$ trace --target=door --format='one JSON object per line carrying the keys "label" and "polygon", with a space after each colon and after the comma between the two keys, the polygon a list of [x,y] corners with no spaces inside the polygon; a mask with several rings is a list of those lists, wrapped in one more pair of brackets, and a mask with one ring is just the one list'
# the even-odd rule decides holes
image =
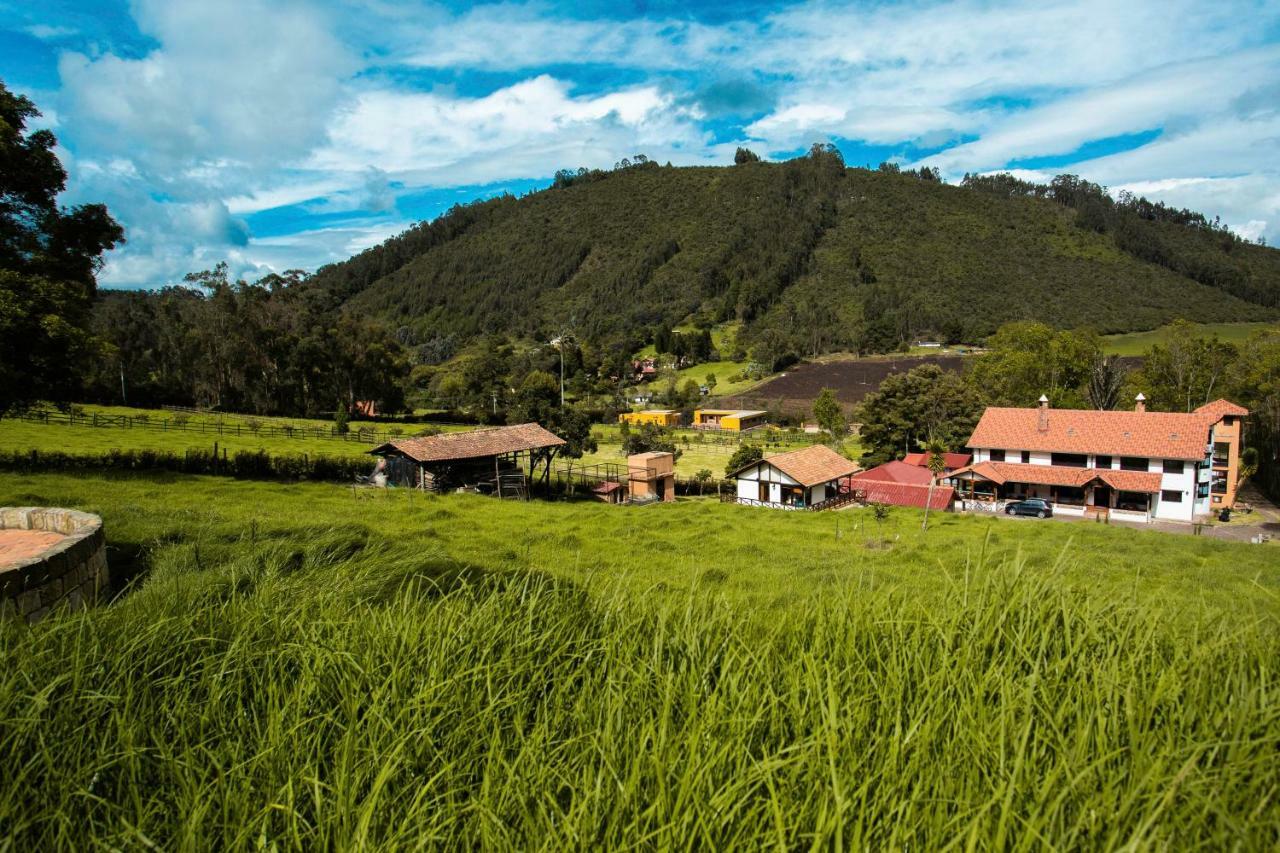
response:
{"label": "door", "polygon": [[659,476],[656,480],[656,493],[658,501],[665,501],[666,483],[666,478]]}
{"label": "door", "polygon": [[1093,494],[1093,505],[1097,507],[1106,508],[1110,507],[1111,499],[1111,490],[1110,486],[1100,485],[1094,487]]}
{"label": "door", "polygon": [[769,484],[762,480],[759,484],[758,496],[761,503],[769,503]]}

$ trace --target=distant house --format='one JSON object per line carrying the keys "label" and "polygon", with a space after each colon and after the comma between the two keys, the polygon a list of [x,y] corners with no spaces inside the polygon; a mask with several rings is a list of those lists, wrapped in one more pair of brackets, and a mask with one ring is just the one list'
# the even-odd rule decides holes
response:
{"label": "distant house", "polygon": [[539,466],[545,463],[547,473],[558,450],[566,444],[564,440],[535,423],[399,439],[373,448],[370,453],[381,458],[378,468],[388,484],[438,491],[462,488],[500,496],[528,496],[528,481],[534,477]]}
{"label": "distant house", "polygon": [[645,358],[636,360],[632,362],[633,376],[633,380],[637,382],[644,381],[654,378],[657,374],[658,370],[656,360],[652,358]]}
{"label": "distant house", "polygon": [[[944,472],[948,474],[953,471],[969,465],[972,460],[972,455],[967,453],[949,452],[943,454]],[[902,460],[906,464],[928,469],[929,463],[929,454],[922,452],[916,453],[907,453]]]}
{"label": "distant house", "polygon": [[817,507],[840,494],[842,483],[859,470],[858,466],[826,446],[815,445],[803,449],[775,455],[743,467],[732,474],[736,481],[736,502],[744,504],[789,509],[809,509]]}
{"label": "distant house", "polygon": [[1055,410],[1043,396],[1039,408],[987,408],[967,444],[974,451],[973,464],[953,471],[949,478],[968,508],[1000,509],[1006,501],[1033,497],[1052,501],[1056,515],[1092,515],[1139,521],[1155,519],[1189,521],[1235,503],[1245,408],[1221,399],[1188,413],[1146,412],[1144,396],[1139,394],[1133,411]]}
{"label": "distant house", "polygon": [[675,501],[674,453],[654,451],[628,456],[628,485],[629,501],[633,503],[654,501],[663,502]]}
{"label": "distant house", "polygon": [[681,414],[678,410],[664,409],[654,409],[637,412],[628,412],[620,413],[618,418],[619,422],[631,425],[653,424],[658,426],[667,427],[679,426],[683,419]]}
{"label": "distant house", "polygon": [[861,503],[882,503],[898,506],[924,508],[927,504],[931,510],[940,511],[950,509],[954,501],[955,491],[953,487],[943,482],[935,484],[931,491],[929,483],[934,478],[928,469],[904,461],[891,462],[854,474],[850,479],[849,487]]}
{"label": "distant house", "polygon": [[693,428],[743,432],[767,425],[768,412],[755,410],[707,409],[698,409],[693,412]]}

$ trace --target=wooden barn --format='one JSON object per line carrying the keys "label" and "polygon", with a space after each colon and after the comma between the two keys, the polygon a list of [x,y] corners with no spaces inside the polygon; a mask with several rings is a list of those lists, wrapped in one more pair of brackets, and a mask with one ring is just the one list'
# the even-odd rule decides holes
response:
{"label": "wooden barn", "polygon": [[529,482],[548,479],[553,460],[565,441],[536,423],[516,425],[401,439],[375,447],[370,453],[381,458],[379,469],[389,484],[440,492],[458,489],[469,489],[502,497],[527,497]]}

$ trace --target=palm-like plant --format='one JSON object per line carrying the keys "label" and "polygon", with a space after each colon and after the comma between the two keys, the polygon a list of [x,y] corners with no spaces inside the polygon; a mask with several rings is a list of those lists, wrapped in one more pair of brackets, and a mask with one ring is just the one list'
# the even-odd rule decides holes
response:
{"label": "palm-like plant", "polygon": [[921,530],[927,530],[928,520],[934,487],[938,479],[945,473],[946,467],[945,455],[949,450],[945,443],[932,436],[922,446],[926,456],[926,463],[932,475],[929,485],[924,517]]}

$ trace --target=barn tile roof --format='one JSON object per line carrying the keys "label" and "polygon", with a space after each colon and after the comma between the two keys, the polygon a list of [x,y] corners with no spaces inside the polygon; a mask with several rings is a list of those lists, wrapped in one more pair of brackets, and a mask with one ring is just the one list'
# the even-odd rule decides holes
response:
{"label": "barn tile roof", "polygon": [[[806,487],[846,477],[859,471],[858,466],[830,448],[823,445],[814,445],[800,450],[791,451],[767,457],[762,461],[773,466]],[[751,463],[733,472],[736,474],[759,463]]]}
{"label": "barn tile roof", "polygon": [[1000,484],[1010,482],[1039,485],[1082,487],[1096,480],[1122,491],[1133,491],[1151,493],[1159,491],[1162,477],[1160,473],[1029,464],[992,462],[981,462],[952,472],[951,477],[971,473]]}
{"label": "barn tile roof", "polygon": [[[971,454],[955,452],[947,452],[943,454],[945,468],[949,471],[969,464],[972,458]],[[928,454],[921,452],[907,453],[902,460],[906,464],[924,468],[928,468]]]}
{"label": "barn tile roof", "polygon": [[931,510],[945,510],[952,502],[955,490],[950,486],[934,485],[931,498],[928,485],[873,480],[854,477],[851,483],[852,490],[868,503],[882,503],[898,506],[924,508],[927,502]]}
{"label": "barn tile roof", "polygon": [[1215,423],[1223,417],[1229,415],[1243,417],[1249,415],[1249,410],[1230,401],[1221,398],[1194,409],[1196,413],[1211,417]]}
{"label": "barn tile roof", "polygon": [[369,452],[382,456],[393,449],[419,462],[438,462],[481,458],[564,445],[565,441],[536,423],[524,424],[401,439],[380,446]]}
{"label": "barn tile roof", "polygon": [[927,485],[932,478],[931,472],[926,468],[917,466],[904,461],[892,461],[853,475],[853,479],[858,480],[864,479],[876,481],[922,484]]}
{"label": "barn tile roof", "polygon": [[1040,410],[1033,408],[1009,408],[989,407],[984,413],[967,444],[974,448],[986,448],[1196,460],[1204,457],[1210,429],[1217,420],[1212,414],[1052,409],[1047,410],[1045,429],[1040,428]]}

